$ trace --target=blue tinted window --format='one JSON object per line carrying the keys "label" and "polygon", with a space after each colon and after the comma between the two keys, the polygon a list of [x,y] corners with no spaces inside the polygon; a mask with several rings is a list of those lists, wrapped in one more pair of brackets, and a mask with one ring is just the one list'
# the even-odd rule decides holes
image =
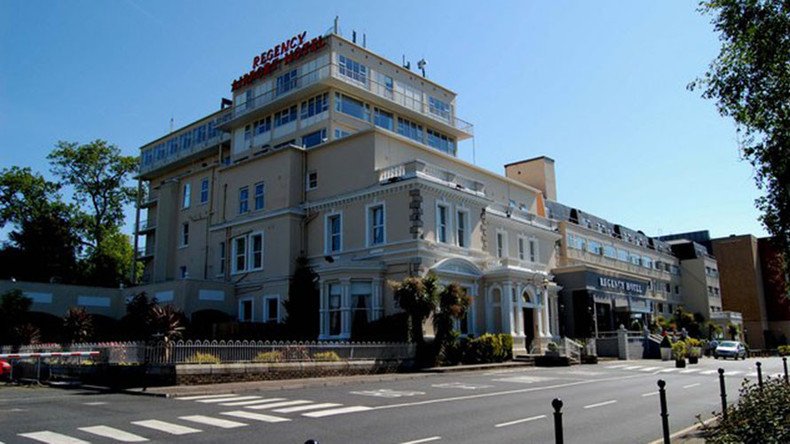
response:
{"label": "blue tinted window", "polygon": [[276,94],[279,95],[289,91],[297,86],[297,80],[296,76],[297,72],[295,69],[276,78]]}
{"label": "blue tinted window", "polygon": [[367,67],[353,60],[342,55],[338,55],[338,59],[339,73],[344,76],[361,83],[367,83]]}
{"label": "blue tinted window", "polygon": [[423,142],[422,130],[422,126],[408,120],[402,118],[398,118],[398,125],[397,132],[402,135],[412,139],[419,142]]}
{"label": "blue tinted window", "polygon": [[274,118],[274,126],[279,127],[293,121],[297,120],[297,109],[296,104],[279,112],[275,113]]}
{"label": "blue tinted window", "polygon": [[259,135],[270,131],[271,127],[271,116],[266,117],[266,118],[256,121],[254,125],[254,134]]}
{"label": "blue tinted window", "polygon": [[321,129],[321,130],[310,133],[302,137],[302,145],[307,148],[317,145],[326,141],[326,129]]}
{"label": "blue tinted window", "polygon": [[367,121],[369,120],[369,106],[360,101],[338,93],[336,93],[336,110],[360,119]]}
{"label": "blue tinted window", "polygon": [[324,93],[309,99],[301,103],[301,119],[305,119],[321,113],[328,110],[328,94]]}
{"label": "blue tinted window", "polygon": [[446,153],[455,155],[455,143],[453,139],[445,135],[431,129],[427,129],[427,143],[428,145]]}
{"label": "blue tinted window", "polygon": [[393,131],[394,127],[394,119],[393,114],[376,108],[374,114],[374,123],[378,126],[384,128],[388,130]]}

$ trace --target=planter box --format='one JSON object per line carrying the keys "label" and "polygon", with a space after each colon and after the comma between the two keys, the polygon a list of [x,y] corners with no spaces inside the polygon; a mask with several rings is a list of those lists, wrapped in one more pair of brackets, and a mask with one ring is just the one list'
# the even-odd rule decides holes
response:
{"label": "planter box", "polygon": [[685,359],[681,360],[675,360],[676,368],[684,368],[686,367],[686,363]]}
{"label": "planter box", "polygon": [[688,359],[688,363],[691,364],[697,364],[699,358],[695,356],[690,356]]}
{"label": "planter box", "polygon": [[660,348],[661,357],[662,361],[669,361],[671,358],[671,348],[665,347],[661,347],[663,348]]}

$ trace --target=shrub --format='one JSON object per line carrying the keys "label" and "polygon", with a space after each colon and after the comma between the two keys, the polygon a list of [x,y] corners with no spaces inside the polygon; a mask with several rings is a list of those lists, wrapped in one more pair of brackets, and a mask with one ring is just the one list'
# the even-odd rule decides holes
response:
{"label": "shrub", "polygon": [[559,347],[558,346],[555,342],[552,341],[547,344],[547,350],[550,352],[555,353],[559,351]]}
{"label": "shrub", "polygon": [[790,345],[781,345],[779,346],[778,347],[778,352],[780,356],[786,356],[790,355]]}
{"label": "shrub", "polygon": [[253,358],[253,362],[266,363],[275,363],[283,361],[283,353],[278,351],[271,351],[269,352],[260,352]]}
{"label": "shrub", "polygon": [[466,341],[463,361],[466,363],[482,363],[501,362],[512,358],[512,347],[513,345],[512,336],[503,334],[491,334],[487,333],[477,338]]}
{"label": "shrub", "polygon": [[790,386],[786,384],[780,379],[768,378],[762,390],[755,384],[744,381],[740,391],[740,398],[737,403],[729,408],[727,419],[720,420],[716,425],[702,426],[703,430],[707,433],[706,442],[715,444],[726,443],[785,443],[790,441]]}
{"label": "shrub", "polygon": [[341,360],[340,356],[336,352],[332,351],[328,351],[326,352],[319,352],[314,354],[312,358],[316,361],[327,362],[336,362]]}
{"label": "shrub", "polygon": [[218,356],[208,353],[197,352],[193,356],[188,359],[188,363],[199,364],[219,364],[222,362]]}
{"label": "shrub", "polygon": [[681,360],[686,358],[688,350],[685,341],[680,340],[672,344],[672,354],[676,360]]}

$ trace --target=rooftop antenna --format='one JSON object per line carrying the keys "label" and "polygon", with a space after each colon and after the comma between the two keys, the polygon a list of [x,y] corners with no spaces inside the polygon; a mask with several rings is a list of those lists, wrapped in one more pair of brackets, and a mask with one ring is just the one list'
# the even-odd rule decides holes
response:
{"label": "rooftop antenna", "polygon": [[426,77],[425,66],[426,68],[427,62],[424,58],[421,58],[417,63],[418,69],[420,69],[423,77]]}
{"label": "rooftop antenna", "polygon": [[173,116],[172,118],[171,116],[170,122],[170,126],[169,128],[171,133],[173,132],[174,122]]}
{"label": "rooftop antenna", "polygon": [[356,44],[356,32],[354,29],[352,32],[352,42]]}
{"label": "rooftop antenna", "polygon": [[405,55],[404,53],[402,60],[402,65],[405,69],[410,70],[410,62],[406,62]]}
{"label": "rooftop antenna", "polygon": [[366,35],[367,34],[363,33],[362,38],[362,47],[365,48],[366,48]]}
{"label": "rooftop antenna", "polygon": [[334,28],[333,32],[334,34],[338,34],[339,26],[339,16],[336,15],[335,19],[334,20]]}

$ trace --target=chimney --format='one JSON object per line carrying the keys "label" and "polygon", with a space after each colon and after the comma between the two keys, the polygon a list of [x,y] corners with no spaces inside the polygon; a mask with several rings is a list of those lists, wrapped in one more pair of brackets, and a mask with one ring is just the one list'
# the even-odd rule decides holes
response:
{"label": "chimney", "polygon": [[509,178],[541,190],[545,199],[557,201],[556,182],[554,164],[554,159],[544,156],[534,158],[516,162],[505,165],[505,175]]}

